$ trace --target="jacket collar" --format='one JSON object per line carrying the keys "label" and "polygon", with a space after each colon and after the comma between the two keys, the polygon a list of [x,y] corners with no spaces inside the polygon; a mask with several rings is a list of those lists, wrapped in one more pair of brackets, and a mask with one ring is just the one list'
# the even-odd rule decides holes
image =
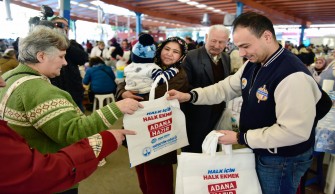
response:
{"label": "jacket collar", "polygon": [[[214,77],[212,68],[211,63],[211,59],[204,45],[201,49],[200,54],[201,52],[201,63],[203,66],[205,70],[205,71],[212,83],[214,83]],[[225,63],[224,59],[223,54],[224,53],[220,53],[220,59],[222,63],[223,67]],[[226,71],[229,71],[225,68],[224,67],[224,72],[227,73]],[[229,75],[229,72],[228,73]]]}
{"label": "jacket collar", "polygon": [[272,55],[264,64],[263,67],[267,67],[269,65],[283,53],[284,49],[279,43],[279,47],[277,51],[273,54]]}

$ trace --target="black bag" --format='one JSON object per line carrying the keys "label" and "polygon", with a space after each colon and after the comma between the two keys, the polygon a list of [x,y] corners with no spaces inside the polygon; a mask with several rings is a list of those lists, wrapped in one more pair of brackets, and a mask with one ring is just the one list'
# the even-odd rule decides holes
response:
{"label": "black bag", "polygon": [[316,107],[316,118],[317,120],[321,120],[330,110],[332,106],[332,101],[327,93],[319,87],[322,94],[322,95],[319,101],[317,102]]}

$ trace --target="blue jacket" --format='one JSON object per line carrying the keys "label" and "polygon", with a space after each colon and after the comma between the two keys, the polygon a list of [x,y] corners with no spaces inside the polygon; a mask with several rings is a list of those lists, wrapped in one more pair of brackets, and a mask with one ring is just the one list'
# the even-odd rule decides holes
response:
{"label": "blue jacket", "polygon": [[[277,122],[276,109],[276,104],[274,95],[275,91],[282,80],[286,78],[293,73],[302,72],[308,75],[311,75],[309,71],[299,59],[287,50],[281,48],[273,55],[278,55],[272,57],[273,61],[270,61],[262,66],[260,64],[248,63],[245,68],[242,75],[242,83],[246,81],[248,83],[242,90],[242,96],[244,101],[242,105],[240,117],[240,126],[239,126],[241,133],[245,133],[250,129],[256,129],[270,126]],[[291,146],[279,147],[277,151],[277,155],[288,156],[293,156],[304,152],[314,145],[315,139],[315,129],[317,122],[315,119],[308,140]],[[271,155],[267,149],[254,149],[255,153],[259,153],[263,155]],[[251,113],[258,113],[256,114],[249,114]]]}
{"label": "blue jacket", "polygon": [[216,104],[233,99],[242,95],[243,99],[243,103],[241,109],[239,126],[240,130],[240,143],[248,146],[253,149],[255,153],[262,155],[294,156],[302,153],[309,149],[314,145],[315,127],[317,123],[317,114],[316,105],[321,97],[321,91],[319,87],[304,64],[295,56],[287,50],[280,47],[263,65],[248,62],[244,65],[233,75],[213,85],[203,88],[197,88],[192,90],[195,95],[191,102],[197,105],[206,104]]}
{"label": "blue jacket", "polygon": [[111,67],[108,66],[103,64],[100,64],[87,69],[83,82],[86,85],[90,84],[90,89],[93,93],[102,94],[111,93],[115,93],[116,90],[115,75]]}

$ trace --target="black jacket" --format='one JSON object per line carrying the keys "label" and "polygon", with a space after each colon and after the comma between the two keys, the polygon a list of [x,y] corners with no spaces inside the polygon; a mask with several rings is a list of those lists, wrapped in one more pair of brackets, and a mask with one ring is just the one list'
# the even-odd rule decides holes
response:
{"label": "black jacket", "polygon": [[81,101],[83,100],[84,96],[84,90],[82,80],[78,66],[79,65],[84,65],[88,60],[88,55],[80,44],[73,40],[71,40],[70,45],[66,52],[65,58],[67,62],[66,66],[62,67],[60,76],[50,79],[52,84],[56,86],[65,91],[69,92],[72,97],[76,102]]}

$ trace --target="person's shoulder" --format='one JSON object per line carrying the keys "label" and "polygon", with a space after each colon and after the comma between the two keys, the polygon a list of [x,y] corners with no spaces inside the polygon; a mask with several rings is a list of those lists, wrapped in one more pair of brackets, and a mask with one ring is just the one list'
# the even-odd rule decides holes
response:
{"label": "person's shoulder", "polygon": [[108,66],[104,64],[102,66],[101,64],[101,69],[104,69],[108,71],[112,71],[113,70],[112,67]]}
{"label": "person's shoulder", "polygon": [[205,51],[206,53],[206,51],[205,47],[201,47],[199,48],[198,48],[188,51],[188,54],[198,54]]}
{"label": "person's shoulder", "polygon": [[186,58],[193,60],[193,59],[197,60],[194,58],[199,57],[200,57],[204,55],[205,53],[206,55],[206,49],[205,49],[201,47],[201,48],[194,49],[189,51],[188,52],[186,56]]}
{"label": "person's shoulder", "polygon": [[0,59],[0,64],[6,63],[8,60],[9,59],[1,58]]}
{"label": "person's shoulder", "polygon": [[91,73],[94,69],[94,67],[90,67],[86,70],[86,74],[89,73]]}
{"label": "person's shoulder", "polygon": [[19,61],[15,59],[10,59],[9,61],[14,64],[17,64],[18,66],[19,62]]}
{"label": "person's shoulder", "polygon": [[19,87],[18,90],[25,93],[25,91],[34,94],[39,94],[39,97],[41,94],[45,94],[47,95],[52,94],[56,91],[60,90],[60,89],[54,86],[46,79],[43,79],[42,77],[40,78],[28,80],[22,83],[22,87]]}

